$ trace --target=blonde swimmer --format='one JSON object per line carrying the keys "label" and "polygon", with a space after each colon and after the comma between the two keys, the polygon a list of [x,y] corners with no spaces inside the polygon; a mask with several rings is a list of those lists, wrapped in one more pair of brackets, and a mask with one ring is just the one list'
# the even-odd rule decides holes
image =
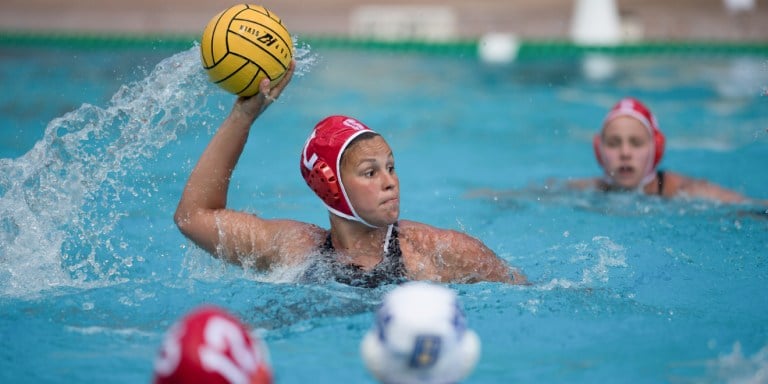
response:
{"label": "blonde swimmer", "polygon": [[656,195],[667,198],[676,197],[700,198],[728,203],[738,203],[749,202],[748,198],[737,192],[725,188],[705,180],[692,178],[675,172],[659,170],[658,166],[663,156],[665,148],[665,138],[659,127],[657,120],[648,107],[635,98],[628,97],[622,99],[613,106],[604,119],[600,132],[595,135],[593,143],[596,158],[603,170],[603,177],[591,179],[570,181],[570,186],[583,189],[592,188],[603,191],[636,191],[650,195]]}

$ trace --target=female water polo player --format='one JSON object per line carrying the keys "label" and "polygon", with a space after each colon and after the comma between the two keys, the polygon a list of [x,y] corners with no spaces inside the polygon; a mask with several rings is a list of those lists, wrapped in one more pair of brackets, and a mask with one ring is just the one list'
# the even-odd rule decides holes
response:
{"label": "female water polo player", "polygon": [[577,188],[593,188],[604,191],[621,190],[630,191],[635,190],[646,194],[666,197],[683,196],[694,198],[701,198],[732,203],[747,202],[746,198],[740,194],[703,180],[694,179],[677,173],[657,169],[664,152],[665,138],[659,128],[655,117],[647,107],[637,99],[629,97],[621,100],[610,110],[604,119],[602,129],[594,138],[594,151],[598,162],[605,172],[602,178],[571,181],[570,185]]}
{"label": "female water polo player", "polygon": [[279,266],[304,268],[303,280],[331,279],[350,285],[369,287],[406,280],[427,280],[441,282],[467,282],[490,281],[525,283],[525,277],[510,267],[479,240],[457,231],[440,229],[425,224],[399,219],[399,181],[395,171],[393,151],[382,137],[355,119],[342,116],[332,116],[320,121],[312,131],[301,152],[300,170],[306,182],[322,200],[329,210],[330,230],[312,224],[282,219],[268,219],[226,208],[226,200],[230,179],[254,122],[261,113],[275,101],[290,81],[296,63],[292,63],[284,78],[273,89],[266,78],[260,85],[260,92],[254,97],[237,99],[232,110],[214,135],[192,172],[181,197],[174,219],[182,233],[203,249],[230,262],[263,270]]}

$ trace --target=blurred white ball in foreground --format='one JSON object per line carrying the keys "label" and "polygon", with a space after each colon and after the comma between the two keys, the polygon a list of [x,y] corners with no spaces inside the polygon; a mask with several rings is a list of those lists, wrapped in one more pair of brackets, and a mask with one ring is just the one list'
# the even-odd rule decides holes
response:
{"label": "blurred white ball in foreground", "polygon": [[476,333],[467,328],[466,319],[453,290],[443,286],[421,282],[410,282],[397,287],[386,296],[376,315],[376,322],[364,337],[361,343],[361,354],[368,370],[382,383],[443,383],[456,382],[468,376],[474,368],[478,360],[480,351],[480,342]]}

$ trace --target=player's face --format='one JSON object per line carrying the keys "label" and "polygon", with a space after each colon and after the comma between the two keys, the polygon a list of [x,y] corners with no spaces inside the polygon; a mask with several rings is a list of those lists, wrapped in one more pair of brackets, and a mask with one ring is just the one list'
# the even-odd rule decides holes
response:
{"label": "player's face", "polygon": [[650,163],[653,150],[651,136],[647,128],[641,122],[631,117],[624,116],[611,120],[605,127],[602,134],[603,166],[616,185],[629,189],[635,188],[640,185]]}
{"label": "player's face", "polygon": [[353,142],[345,151],[341,163],[341,174],[342,182],[351,204],[362,219],[374,226],[382,227],[394,223],[399,217],[399,180],[395,171],[392,150],[384,139],[380,136],[374,136]]}

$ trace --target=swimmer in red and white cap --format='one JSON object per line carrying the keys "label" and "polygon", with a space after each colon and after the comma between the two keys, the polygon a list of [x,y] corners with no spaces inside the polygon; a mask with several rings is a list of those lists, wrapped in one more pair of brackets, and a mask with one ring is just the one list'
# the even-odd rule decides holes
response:
{"label": "swimmer in red and white cap", "polygon": [[272,374],[269,366],[267,349],[263,341],[251,335],[244,325],[236,318],[225,310],[215,306],[202,306],[192,311],[170,328],[166,334],[160,351],[155,361],[154,384],[272,384]]}
{"label": "swimmer in red and white cap", "polygon": [[658,166],[664,153],[665,145],[665,138],[659,127],[655,117],[645,105],[635,98],[627,97],[615,104],[604,119],[602,129],[595,135],[593,143],[596,158],[604,172],[603,178],[570,181],[570,186],[580,188],[593,188],[604,191],[619,190],[636,190],[646,194],[666,197],[683,196],[735,203],[748,201],[745,197],[738,193],[721,187],[704,180],[698,180],[677,173],[659,170]]}
{"label": "swimmer in red and white cap", "polygon": [[465,282],[494,281],[525,284],[525,277],[507,264],[479,240],[458,231],[441,229],[417,222],[400,220],[400,189],[393,152],[384,138],[356,119],[345,116],[331,116],[318,123],[302,148],[299,165],[305,181],[324,203],[329,212],[330,229],[292,220],[263,218],[254,214],[232,210],[226,204],[230,179],[255,120],[277,99],[292,77],[294,66],[293,62],[282,80],[273,87],[266,78],[260,85],[260,93],[250,98],[238,98],[232,110],[217,131],[189,177],[174,217],[181,232],[203,249],[230,262],[266,271],[276,267],[304,268],[303,280],[333,280],[355,286],[370,287],[407,280],[428,280],[444,282]]}

